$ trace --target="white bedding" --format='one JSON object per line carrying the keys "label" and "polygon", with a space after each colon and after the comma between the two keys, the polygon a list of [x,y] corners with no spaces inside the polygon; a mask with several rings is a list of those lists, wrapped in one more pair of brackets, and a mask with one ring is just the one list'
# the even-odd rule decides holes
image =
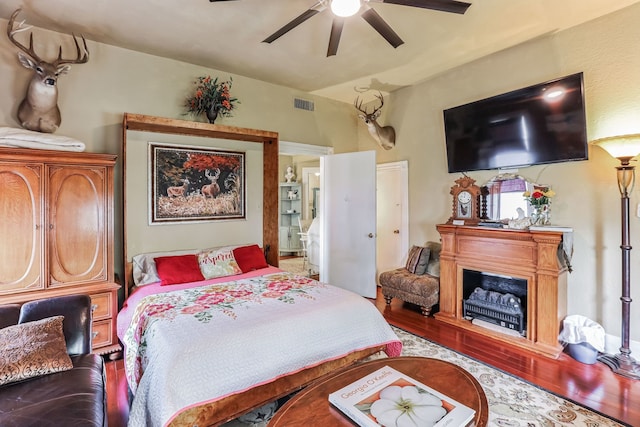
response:
{"label": "white bedding", "polygon": [[389,356],[399,356],[402,345],[382,316],[371,302],[351,292],[306,278],[269,268],[234,277],[234,281],[216,284],[220,279],[200,282],[194,288],[186,285],[166,286],[147,285],[132,293],[118,317],[118,333],[125,346],[126,371],[131,390],[135,394],[130,413],[129,426],[166,426],[184,409],[220,399],[320,363],[342,357],[354,351],[386,344]]}
{"label": "white bedding", "polygon": [[71,151],[81,152],[85,150],[85,143],[72,138],[48,133],[37,132],[24,129],[8,127],[0,127],[0,146],[14,147],[19,148],[29,148],[50,150]]}

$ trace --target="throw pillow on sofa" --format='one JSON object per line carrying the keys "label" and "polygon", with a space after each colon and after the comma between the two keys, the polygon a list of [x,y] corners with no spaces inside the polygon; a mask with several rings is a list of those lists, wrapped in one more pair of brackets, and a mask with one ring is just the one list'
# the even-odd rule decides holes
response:
{"label": "throw pillow on sofa", "polygon": [[36,321],[27,322],[0,329],[0,385],[48,374],[69,370],[73,368],[72,362],[67,352],[66,343],[63,331],[63,316],[56,316]]}

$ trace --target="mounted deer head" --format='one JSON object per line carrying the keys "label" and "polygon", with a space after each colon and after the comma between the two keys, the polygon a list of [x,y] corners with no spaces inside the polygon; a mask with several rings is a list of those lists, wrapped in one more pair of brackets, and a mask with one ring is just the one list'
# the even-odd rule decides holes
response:
{"label": "mounted deer head", "polygon": [[25,67],[33,70],[33,75],[27,89],[26,95],[18,107],[18,118],[22,127],[29,130],[50,133],[55,132],[61,122],[60,110],[57,105],[58,92],[57,87],[57,80],[60,75],[66,73],[70,68],[70,64],[77,64],[86,63],[90,57],[85,38],[81,36],[83,43],[82,51],[74,34],[72,34],[76,47],[77,55],[76,59],[62,59],[62,46],[60,46],[58,58],[52,62],[47,62],[39,58],[33,48],[33,33],[30,33],[29,49],[15,39],[15,34],[29,30],[32,26],[25,26],[23,21],[18,23],[14,29],[14,22],[21,9],[17,9],[12,15],[7,26],[7,34],[10,41],[22,51],[18,55],[20,63]]}
{"label": "mounted deer head", "polygon": [[365,123],[371,136],[372,136],[383,149],[388,150],[395,146],[395,131],[393,127],[387,126],[382,127],[377,123],[377,119],[381,113],[381,109],[384,103],[383,97],[381,93],[375,97],[380,100],[380,105],[374,109],[372,113],[368,113],[367,109],[362,110],[362,101],[359,100],[359,96],[354,102],[354,105],[359,112],[363,113],[358,115]]}

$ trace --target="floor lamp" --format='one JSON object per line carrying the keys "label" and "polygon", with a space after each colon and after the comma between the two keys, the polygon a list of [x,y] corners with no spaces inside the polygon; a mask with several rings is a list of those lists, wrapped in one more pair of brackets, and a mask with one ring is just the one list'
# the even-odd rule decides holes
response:
{"label": "floor lamp", "polygon": [[622,328],[620,353],[613,355],[602,355],[597,359],[606,364],[617,374],[635,379],[640,379],[640,366],[631,356],[631,351],[629,347],[630,311],[631,298],[630,293],[630,252],[632,248],[629,239],[630,230],[629,217],[629,195],[633,188],[635,180],[635,166],[630,164],[631,159],[640,153],[640,134],[632,134],[605,138],[592,141],[593,144],[601,147],[614,157],[620,160],[620,166],[616,166],[618,186],[621,196],[621,216],[622,238],[621,248],[622,252],[622,295],[620,299],[622,303]]}

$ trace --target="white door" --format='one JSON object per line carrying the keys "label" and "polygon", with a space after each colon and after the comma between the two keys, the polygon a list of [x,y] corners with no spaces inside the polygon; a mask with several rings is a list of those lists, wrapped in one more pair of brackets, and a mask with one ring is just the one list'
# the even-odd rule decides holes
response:
{"label": "white door", "polygon": [[376,257],[377,271],[376,279],[383,272],[401,267],[405,264],[408,251],[409,240],[408,231],[408,161],[377,164],[377,253]]}
{"label": "white door", "polygon": [[352,291],[368,298],[376,298],[376,187],[376,166],[375,150],[322,157],[320,162],[321,174],[321,186],[322,213],[320,217],[320,233],[322,237],[320,267],[320,280]]}

